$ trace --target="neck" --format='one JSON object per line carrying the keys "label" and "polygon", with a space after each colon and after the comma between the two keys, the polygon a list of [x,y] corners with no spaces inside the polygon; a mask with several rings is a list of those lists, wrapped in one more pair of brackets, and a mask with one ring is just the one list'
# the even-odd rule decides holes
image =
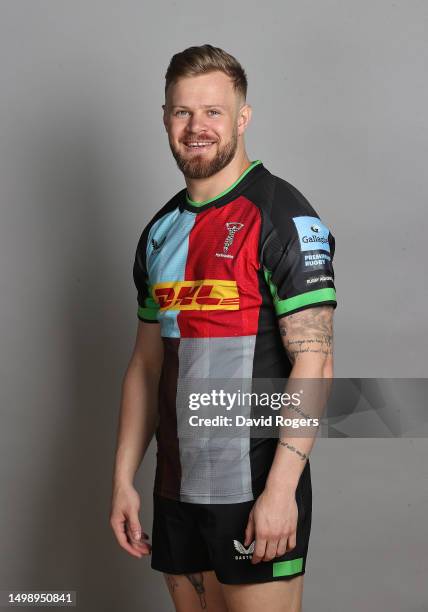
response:
{"label": "neck", "polygon": [[251,163],[245,151],[241,156],[235,158],[224,168],[215,174],[207,178],[201,179],[193,179],[185,177],[188,195],[190,199],[196,202],[202,202],[215,197],[226,189],[235,182]]}

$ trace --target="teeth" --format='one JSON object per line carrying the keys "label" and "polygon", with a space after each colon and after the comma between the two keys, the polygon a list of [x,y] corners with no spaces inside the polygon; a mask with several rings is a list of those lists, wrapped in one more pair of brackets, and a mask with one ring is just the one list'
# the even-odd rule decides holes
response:
{"label": "teeth", "polygon": [[206,146],[214,143],[212,142],[198,142],[196,143],[187,143],[187,146],[195,147],[199,146]]}

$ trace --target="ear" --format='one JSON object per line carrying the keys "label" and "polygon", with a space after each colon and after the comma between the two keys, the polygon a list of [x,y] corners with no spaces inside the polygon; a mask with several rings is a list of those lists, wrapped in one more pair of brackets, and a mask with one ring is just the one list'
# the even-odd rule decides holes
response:
{"label": "ear", "polygon": [[166,105],[164,104],[162,105],[163,113],[163,123],[166,130],[167,132],[168,130],[168,123],[167,116]]}
{"label": "ear", "polygon": [[238,110],[238,135],[243,134],[247,128],[251,120],[252,114],[252,108],[249,104],[245,104]]}

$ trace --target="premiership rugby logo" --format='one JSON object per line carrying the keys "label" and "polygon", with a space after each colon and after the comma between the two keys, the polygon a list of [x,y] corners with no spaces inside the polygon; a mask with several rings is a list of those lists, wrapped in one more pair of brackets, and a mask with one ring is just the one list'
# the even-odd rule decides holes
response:
{"label": "premiership rugby logo", "polygon": [[152,291],[154,300],[159,304],[161,310],[239,310],[239,295],[236,281],[230,280],[205,279],[204,280],[167,282],[155,284]]}
{"label": "premiership rugby logo", "polygon": [[225,240],[223,247],[223,253],[216,253],[216,257],[223,257],[232,259],[234,256],[227,253],[232,244],[236,233],[245,225],[239,222],[227,222],[225,224],[227,231],[228,229],[228,234]]}
{"label": "premiership rugby logo", "polygon": [[255,541],[254,541],[250,544],[248,548],[247,548],[237,540],[233,540],[233,544],[235,549],[239,554],[240,555],[235,555],[235,560],[250,559],[251,559],[253,552],[254,554],[255,545]]}

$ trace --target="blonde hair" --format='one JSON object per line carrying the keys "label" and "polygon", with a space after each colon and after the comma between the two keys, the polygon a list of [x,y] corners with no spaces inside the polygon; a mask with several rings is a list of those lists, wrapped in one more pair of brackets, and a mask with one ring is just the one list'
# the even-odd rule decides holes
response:
{"label": "blonde hair", "polygon": [[246,102],[247,86],[248,87],[246,74],[239,62],[231,55],[222,49],[209,44],[205,44],[200,46],[192,46],[174,55],[171,59],[165,75],[165,99],[166,99],[168,88],[180,78],[198,75],[220,70],[232,79],[235,91],[242,101]]}

